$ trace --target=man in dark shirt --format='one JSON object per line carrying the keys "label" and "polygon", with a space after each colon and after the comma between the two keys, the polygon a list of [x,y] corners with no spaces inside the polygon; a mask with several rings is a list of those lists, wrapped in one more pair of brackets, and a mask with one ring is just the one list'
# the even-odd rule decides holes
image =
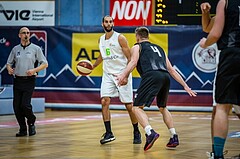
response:
{"label": "man in dark shirt", "polygon": [[[6,66],[9,74],[14,75],[13,92],[13,104],[14,112],[20,128],[18,133],[16,133],[16,137],[27,136],[27,124],[28,126],[29,136],[35,135],[36,133],[34,124],[37,117],[34,115],[32,110],[31,99],[35,86],[36,75],[39,71],[44,69],[48,67],[48,63],[40,47],[30,42],[30,30],[26,27],[22,27],[19,31],[18,35],[21,41],[20,44],[15,46],[10,53],[7,62]],[[37,61],[41,64],[37,67],[35,67]],[[25,117],[28,120],[26,125]]]}
{"label": "man in dark shirt", "polygon": [[[142,127],[143,127],[146,133],[146,143],[143,149],[146,151],[151,148],[153,144],[160,135],[154,131],[149,123],[148,117],[142,108],[149,107],[153,101],[156,96],[157,98],[157,105],[160,111],[163,115],[164,120],[170,131],[173,127],[173,120],[171,114],[166,107],[169,92],[170,82],[170,78],[169,74],[178,82],[183,86],[190,96],[196,96],[195,92],[191,90],[181,77],[172,66],[170,62],[164,52],[162,48],[158,45],[149,42],[149,30],[145,27],[140,27],[135,30],[137,44],[131,48],[131,53],[132,55],[131,60],[128,65],[124,72],[116,77],[119,85],[123,85],[126,83],[126,79],[132,70],[136,67],[142,79],[135,98],[134,103],[133,111]],[[170,139],[166,147],[174,149],[179,143],[177,134],[174,134]]]}

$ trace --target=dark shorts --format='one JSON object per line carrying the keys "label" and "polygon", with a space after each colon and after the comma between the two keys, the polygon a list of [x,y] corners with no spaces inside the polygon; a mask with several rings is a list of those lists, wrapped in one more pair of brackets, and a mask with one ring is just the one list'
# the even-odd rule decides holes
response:
{"label": "dark shorts", "polygon": [[152,71],[145,73],[142,77],[139,88],[138,87],[137,93],[135,97],[134,104],[134,106],[141,106],[150,107],[150,106],[156,96],[157,102],[157,106],[160,107],[166,107],[169,92],[170,82],[170,77],[168,72],[158,71]]}
{"label": "dark shorts", "polygon": [[215,97],[217,103],[224,104],[233,104],[240,105],[240,48],[228,48],[220,52],[220,54],[218,68],[216,80],[216,84]]}

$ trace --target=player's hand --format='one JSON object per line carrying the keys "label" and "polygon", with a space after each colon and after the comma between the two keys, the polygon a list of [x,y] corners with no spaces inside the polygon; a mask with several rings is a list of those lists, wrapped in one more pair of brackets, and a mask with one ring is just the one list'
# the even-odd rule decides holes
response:
{"label": "player's hand", "polygon": [[124,78],[120,84],[122,87],[122,85],[126,85],[128,82],[128,78]]}
{"label": "player's hand", "polygon": [[197,93],[196,92],[191,90],[192,89],[187,86],[184,87],[184,88],[187,93],[192,97],[196,97],[197,95]]}
{"label": "player's hand", "polygon": [[121,74],[114,74],[115,77],[118,82],[118,86],[122,86],[127,84],[128,82],[128,78],[126,78]]}
{"label": "player's hand", "polygon": [[205,13],[209,13],[210,12],[211,6],[208,2],[205,2],[201,4],[200,7],[203,14]]}
{"label": "player's hand", "polygon": [[206,48],[208,47],[205,45],[206,41],[206,38],[202,38],[200,41],[199,45],[201,46],[199,47]]}

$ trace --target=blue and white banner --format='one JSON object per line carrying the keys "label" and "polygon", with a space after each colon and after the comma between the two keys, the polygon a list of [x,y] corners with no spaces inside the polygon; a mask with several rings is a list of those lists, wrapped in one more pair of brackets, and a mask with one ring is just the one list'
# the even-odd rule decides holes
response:
{"label": "blue and white banner", "polygon": [[[36,90],[33,96],[41,97],[45,97],[47,103],[100,104],[100,97],[99,96],[102,72],[102,65],[98,66],[89,76],[80,76],[76,70],[76,65],[79,60],[87,59],[94,63],[100,53],[98,46],[98,39],[103,33],[102,27],[30,27],[31,35],[31,41],[41,47],[49,63],[49,67],[39,75],[37,82]],[[182,86],[173,79],[171,79],[171,84],[168,105],[173,106],[183,106],[204,107],[212,105],[212,91],[218,51],[217,52],[216,44],[206,49],[199,48],[199,40],[206,35],[202,32],[202,28],[197,26],[159,27],[154,26],[149,28],[151,33],[150,38],[151,41],[158,44],[163,47],[171,62],[174,67],[179,73],[190,87],[198,93],[198,96],[194,98],[189,96],[184,90]],[[9,54],[13,46],[19,43],[18,32],[21,27],[0,27],[0,72],[2,76],[2,85],[7,85],[12,84],[12,77],[8,75],[5,65]],[[134,31],[135,27],[115,27],[115,30],[125,35],[129,42],[130,47],[134,46],[135,40]],[[133,73],[133,86],[135,92],[140,82],[139,76],[135,70]],[[118,99],[113,99],[112,104],[120,104]]]}
{"label": "blue and white banner", "polygon": [[55,24],[55,1],[0,1],[0,26],[50,26],[54,26]]}

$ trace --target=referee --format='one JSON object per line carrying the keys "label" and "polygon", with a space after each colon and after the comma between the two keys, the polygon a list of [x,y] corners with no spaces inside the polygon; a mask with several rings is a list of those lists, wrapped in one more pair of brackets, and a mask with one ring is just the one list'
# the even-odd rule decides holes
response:
{"label": "referee", "polygon": [[[30,30],[26,27],[22,27],[19,31],[18,35],[21,41],[21,43],[13,48],[8,58],[6,66],[9,74],[14,76],[13,91],[13,107],[16,118],[20,128],[18,133],[16,133],[16,137],[27,136],[27,124],[28,126],[28,130],[29,136],[35,135],[36,133],[35,127],[34,122],[35,124],[36,117],[33,113],[32,109],[31,100],[35,85],[36,76],[39,71],[44,69],[48,67],[48,63],[40,47],[30,42]],[[35,67],[37,62],[41,64],[37,67]]]}

